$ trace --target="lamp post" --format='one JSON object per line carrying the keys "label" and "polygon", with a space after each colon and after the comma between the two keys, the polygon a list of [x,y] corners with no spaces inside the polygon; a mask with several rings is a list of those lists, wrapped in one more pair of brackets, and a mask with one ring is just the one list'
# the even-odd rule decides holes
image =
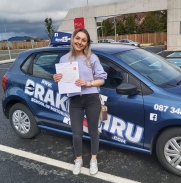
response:
{"label": "lamp post", "polygon": [[101,22],[101,26],[102,38],[103,40],[103,33],[102,24],[102,20]]}
{"label": "lamp post", "polygon": [[117,41],[116,36],[116,18],[115,17],[117,16],[114,16],[114,23],[115,35],[115,41]]}
{"label": "lamp post", "polygon": [[97,31],[98,41],[99,39],[99,27],[97,25]]}
{"label": "lamp post", "polygon": [[1,39],[3,40],[2,33],[1,35]]}
{"label": "lamp post", "polygon": [[[11,56],[10,51],[8,37],[7,39],[7,44],[9,56],[10,60],[11,58]],[[5,33],[6,35],[6,27],[4,23]]]}

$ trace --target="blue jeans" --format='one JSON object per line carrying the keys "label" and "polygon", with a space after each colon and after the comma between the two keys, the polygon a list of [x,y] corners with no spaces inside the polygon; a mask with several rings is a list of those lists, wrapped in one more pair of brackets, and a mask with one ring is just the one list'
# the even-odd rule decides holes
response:
{"label": "blue jeans", "polygon": [[70,98],[70,104],[69,109],[71,124],[71,126],[73,134],[73,144],[75,153],[75,157],[82,156],[82,145],[83,127],[83,121],[85,113],[87,118],[89,135],[91,140],[91,154],[93,155],[97,155],[99,146],[99,135],[98,128],[99,116],[101,108],[100,98],[98,93],[95,93],[91,94],[83,94],[82,96],[78,95],[71,97]]}

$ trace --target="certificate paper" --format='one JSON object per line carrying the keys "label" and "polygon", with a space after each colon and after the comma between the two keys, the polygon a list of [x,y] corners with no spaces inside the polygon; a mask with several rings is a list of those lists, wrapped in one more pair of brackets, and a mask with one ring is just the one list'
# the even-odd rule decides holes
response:
{"label": "certificate paper", "polygon": [[75,61],[73,62],[60,63],[56,64],[55,63],[56,73],[62,73],[63,77],[62,78],[58,83],[58,87],[59,91],[60,94],[73,93],[81,92],[81,87],[75,85],[75,81],[80,78],[79,77],[78,62]]}

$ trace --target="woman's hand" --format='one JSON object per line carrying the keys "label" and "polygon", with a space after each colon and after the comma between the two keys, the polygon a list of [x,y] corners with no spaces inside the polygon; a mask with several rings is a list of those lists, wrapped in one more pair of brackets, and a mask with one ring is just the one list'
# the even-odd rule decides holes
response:
{"label": "woman's hand", "polygon": [[61,73],[57,73],[59,74],[55,74],[54,73],[53,78],[55,82],[59,82],[63,76]]}
{"label": "woman's hand", "polygon": [[77,80],[76,79],[75,84],[77,86],[87,86],[87,82],[83,79],[81,78]]}

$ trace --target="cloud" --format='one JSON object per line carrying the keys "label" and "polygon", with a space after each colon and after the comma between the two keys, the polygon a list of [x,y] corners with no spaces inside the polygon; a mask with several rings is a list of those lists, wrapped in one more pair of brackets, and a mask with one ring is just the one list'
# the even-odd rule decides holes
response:
{"label": "cloud", "polygon": [[123,1],[121,0],[104,0],[100,1],[94,0],[58,0],[60,1],[54,0],[0,0],[1,1],[0,10],[0,41],[2,36],[6,39],[13,36],[26,35],[26,36],[39,37],[46,37],[44,22],[44,19],[48,17],[52,18],[55,30],[57,30],[61,23],[61,22],[64,18],[70,9],[73,8],[87,6],[87,1],[89,6],[103,4],[118,2]]}
{"label": "cloud", "polygon": [[[6,1],[4,0],[0,7],[0,20],[9,21],[20,21],[37,22],[43,20],[48,16],[55,20],[55,21],[60,20],[61,20],[64,18],[68,11],[68,7],[66,8],[62,8],[63,6],[61,5],[66,3],[63,3],[68,1],[59,1],[59,3],[55,0],[30,0],[19,0],[13,1],[15,0],[10,0]],[[10,3],[10,7],[9,5]]]}
{"label": "cloud", "polygon": [[12,14],[5,16],[7,17],[1,18],[4,16],[0,16],[2,17],[0,18],[4,20],[4,22],[15,21],[15,22],[18,21],[36,22],[38,22],[43,20],[47,17],[51,17],[52,19],[56,21],[61,20],[65,17],[67,13],[66,11],[62,12],[55,11],[57,12],[51,12],[47,13],[43,12],[36,12],[32,13],[30,12],[22,14],[10,13]]}

